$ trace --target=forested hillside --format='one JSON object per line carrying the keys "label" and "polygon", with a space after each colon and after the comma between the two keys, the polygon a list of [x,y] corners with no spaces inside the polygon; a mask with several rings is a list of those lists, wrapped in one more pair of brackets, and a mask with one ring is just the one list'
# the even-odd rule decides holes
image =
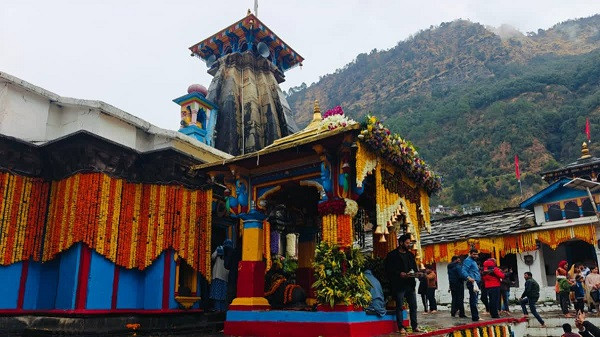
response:
{"label": "forested hillside", "polygon": [[[549,29],[524,34],[505,26],[495,29],[462,20],[446,23],[418,33],[390,50],[359,54],[355,61],[332,74],[323,76],[317,84],[290,89],[288,99],[299,125],[305,125],[310,117],[310,108],[314,99],[320,99],[322,109],[340,104],[351,117],[358,119],[370,112],[383,118],[389,127],[414,143],[423,157],[444,178],[444,188],[433,201],[448,205],[479,204],[488,210],[517,204],[520,199],[518,185],[514,177],[513,156],[519,154],[524,191],[527,197],[546,186],[539,176],[540,172],[576,160],[580,153],[586,116],[590,118],[593,138],[595,129],[600,138],[600,38],[600,16],[593,17],[560,23]],[[600,156],[593,141],[591,154]]]}

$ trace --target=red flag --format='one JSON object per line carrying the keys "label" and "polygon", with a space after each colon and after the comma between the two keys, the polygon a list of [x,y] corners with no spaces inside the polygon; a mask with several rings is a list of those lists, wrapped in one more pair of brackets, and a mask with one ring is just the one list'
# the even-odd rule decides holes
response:
{"label": "red flag", "polygon": [[515,155],[515,160],[514,158],[515,164],[515,172],[517,180],[520,181],[520,175],[519,162],[518,155]]}
{"label": "red flag", "polygon": [[589,118],[586,118],[586,122],[585,131],[587,138],[587,139],[589,143],[591,139],[590,126]]}

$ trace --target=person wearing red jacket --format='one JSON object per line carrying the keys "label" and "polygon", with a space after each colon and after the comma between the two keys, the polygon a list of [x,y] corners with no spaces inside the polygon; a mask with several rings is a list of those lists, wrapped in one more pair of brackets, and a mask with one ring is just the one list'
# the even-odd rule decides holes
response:
{"label": "person wearing red jacket", "polygon": [[486,289],[488,289],[489,303],[490,313],[492,318],[498,318],[500,317],[498,312],[499,308],[500,291],[501,279],[505,277],[501,270],[496,266],[496,260],[492,258],[486,260],[483,264],[482,278]]}

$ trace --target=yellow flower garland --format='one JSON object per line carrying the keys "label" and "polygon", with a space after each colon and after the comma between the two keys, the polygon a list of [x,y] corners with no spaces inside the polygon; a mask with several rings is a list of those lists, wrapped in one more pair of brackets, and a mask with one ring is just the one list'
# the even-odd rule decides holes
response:
{"label": "yellow flower garland", "polygon": [[437,261],[445,261],[449,262],[452,255],[462,255],[467,253],[471,244],[482,252],[492,254],[497,259],[506,255],[506,254],[536,250],[538,241],[548,245],[553,249],[557,249],[558,245],[571,239],[576,238],[588,243],[593,244],[597,242],[595,226],[590,224],[579,226],[544,230],[500,237],[475,238],[470,240],[470,242],[464,241],[443,243],[430,245],[423,247],[424,263],[429,263]]}

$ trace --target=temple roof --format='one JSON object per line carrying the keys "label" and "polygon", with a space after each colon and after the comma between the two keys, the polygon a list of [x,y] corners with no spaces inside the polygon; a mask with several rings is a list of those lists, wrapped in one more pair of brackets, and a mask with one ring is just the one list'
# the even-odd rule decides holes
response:
{"label": "temple roof", "polygon": [[[292,154],[293,158],[302,157],[299,151],[299,147],[318,141],[323,141],[328,138],[337,139],[336,136],[341,135],[353,130],[359,130],[361,126],[357,123],[350,124],[344,127],[339,127],[333,130],[319,128],[322,118],[317,100],[314,102],[313,120],[302,130],[290,135],[276,140],[271,144],[260,150],[220,161],[212,163],[208,163],[195,166],[193,169],[204,169],[214,167],[222,166],[235,163],[239,165],[244,162],[248,163],[248,159],[253,158],[258,162],[259,158],[264,163],[271,155],[275,161],[283,161],[282,152],[291,149],[296,149],[296,153]],[[309,147],[308,153],[312,155],[316,156],[316,152]],[[251,166],[258,166],[258,164],[251,164]]]}
{"label": "temple roof", "polygon": [[275,63],[282,64],[282,72],[302,63],[301,62],[305,59],[297,53],[263,23],[253,14],[249,13],[247,16],[217,33],[190,47],[193,56],[197,56],[206,61],[212,54],[218,58],[228,53],[228,48],[236,49],[232,45],[233,39],[239,39],[240,44],[246,40],[246,33],[251,29],[255,30],[254,43],[263,42],[267,44],[271,53],[271,58],[278,53],[278,57]]}
{"label": "temple roof", "polygon": [[[541,173],[542,178],[547,182],[551,183],[563,177],[571,178],[580,177],[591,174],[593,172],[595,174],[600,171],[600,158],[591,156],[589,152],[587,144],[585,142],[582,144],[581,157],[576,161],[558,169],[546,171]],[[594,176],[589,178],[594,179]]]}
{"label": "temple roof", "polygon": [[430,233],[422,233],[421,238],[421,246],[449,242],[461,241],[474,238],[493,237],[501,236],[514,233],[514,232],[527,229],[535,226],[535,217],[533,212],[527,209],[517,208],[509,208],[501,210],[453,217],[432,221]]}

